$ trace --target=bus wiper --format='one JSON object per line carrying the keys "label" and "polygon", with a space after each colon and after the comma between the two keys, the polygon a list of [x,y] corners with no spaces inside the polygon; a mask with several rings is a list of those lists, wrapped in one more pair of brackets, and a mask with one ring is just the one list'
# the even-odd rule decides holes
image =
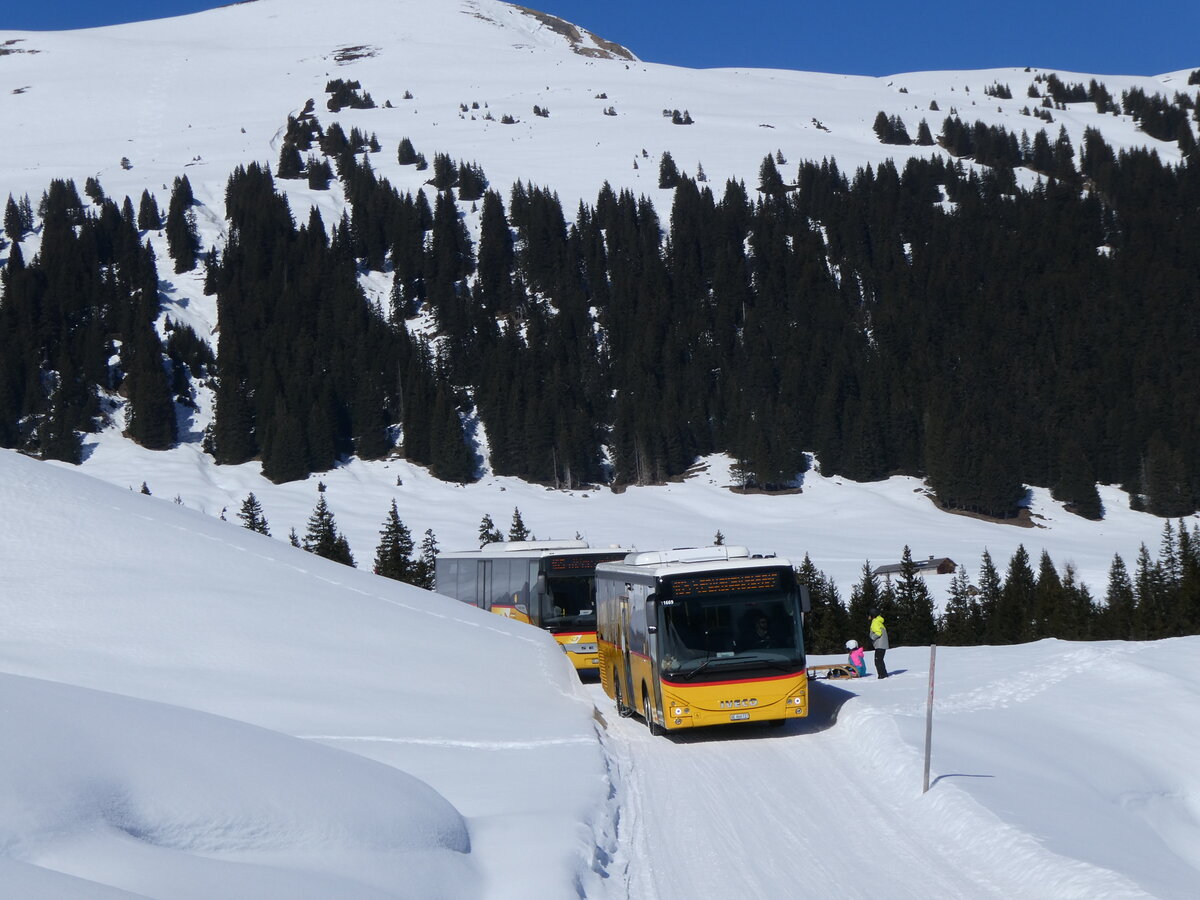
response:
{"label": "bus wiper", "polygon": [[695,668],[679,673],[680,677],[684,677],[690,680],[695,677],[698,673],[707,668],[714,658],[715,657],[709,656],[697,665]]}

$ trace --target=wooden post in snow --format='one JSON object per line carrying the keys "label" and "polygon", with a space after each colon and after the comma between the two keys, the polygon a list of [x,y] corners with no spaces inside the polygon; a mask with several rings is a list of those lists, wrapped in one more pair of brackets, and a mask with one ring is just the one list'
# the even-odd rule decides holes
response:
{"label": "wooden post in snow", "polygon": [[926,725],[924,771],[923,794],[929,790],[930,782],[931,743],[935,673],[936,645],[931,644],[930,651],[929,682],[928,691]]}

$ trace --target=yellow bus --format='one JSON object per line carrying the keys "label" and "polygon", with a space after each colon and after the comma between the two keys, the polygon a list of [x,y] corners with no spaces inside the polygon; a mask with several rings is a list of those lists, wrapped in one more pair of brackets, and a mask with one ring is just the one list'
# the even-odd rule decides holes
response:
{"label": "yellow bus", "polygon": [[622,717],[639,711],[653,734],[694,727],[741,722],[782,722],[809,714],[808,685],[803,637],[803,613],[809,610],[808,590],[797,582],[792,564],[784,558],[752,556],[745,547],[719,546],[668,551],[631,553],[624,560],[596,566],[597,628],[602,686]]}
{"label": "yellow bus", "polygon": [[596,626],[594,572],[598,563],[625,558],[630,551],[625,548],[593,549],[584,541],[516,541],[488,543],[478,550],[447,552],[437,556],[435,567],[436,591],[480,608],[542,628],[552,633],[576,669],[584,671],[597,669]]}

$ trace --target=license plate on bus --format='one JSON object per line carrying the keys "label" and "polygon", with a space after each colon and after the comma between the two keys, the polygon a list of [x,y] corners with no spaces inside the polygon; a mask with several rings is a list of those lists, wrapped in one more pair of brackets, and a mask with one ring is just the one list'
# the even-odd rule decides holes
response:
{"label": "license plate on bus", "polygon": [[745,712],[741,713],[730,714],[730,721],[747,720],[750,718],[750,714]]}

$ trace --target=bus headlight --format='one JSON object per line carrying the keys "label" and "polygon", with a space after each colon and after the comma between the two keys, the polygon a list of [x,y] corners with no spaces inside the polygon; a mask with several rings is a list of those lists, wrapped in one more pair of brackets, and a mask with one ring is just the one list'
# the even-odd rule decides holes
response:
{"label": "bus headlight", "polygon": [[788,698],[788,705],[803,705],[805,697],[801,696],[796,696]]}
{"label": "bus headlight", "polygon": [[677,717],[682,716],[690,716],[690,708],[682,707],[674,707],[673,711],[673,715]]}
{"label": "bus headlight", "polygon": [[562,645],[565,652],[587,655],[596,655],[598,647],[596,643],[581,644],[564,644]]}

